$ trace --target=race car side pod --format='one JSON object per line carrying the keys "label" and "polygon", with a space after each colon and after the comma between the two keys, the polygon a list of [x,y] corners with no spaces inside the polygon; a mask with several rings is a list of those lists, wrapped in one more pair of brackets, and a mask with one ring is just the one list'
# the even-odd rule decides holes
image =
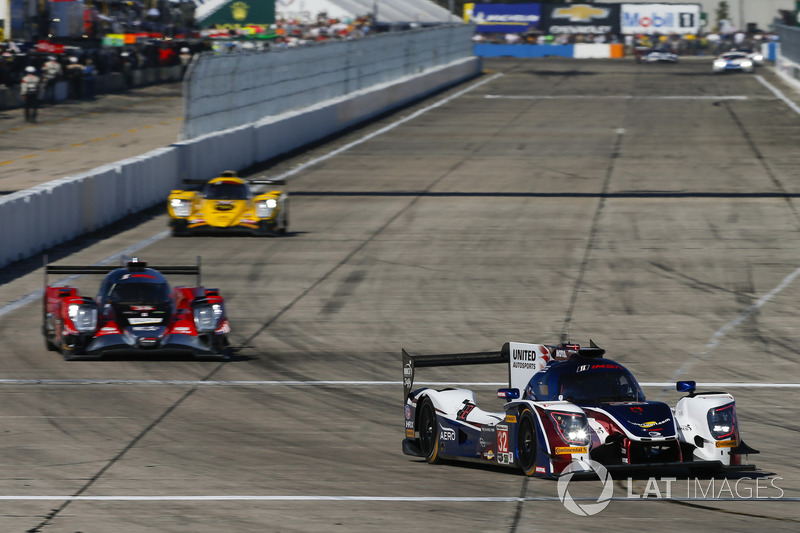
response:
{"label": "race car side pod", "polygon": [[411,356],[402,348],[404,403],[406,402],[413,387],[415,372],[416,367],[452,366],[463,365],[508,363],[509,358],[508,350],[501,351],[447,354],[425,355],[419,355]]}

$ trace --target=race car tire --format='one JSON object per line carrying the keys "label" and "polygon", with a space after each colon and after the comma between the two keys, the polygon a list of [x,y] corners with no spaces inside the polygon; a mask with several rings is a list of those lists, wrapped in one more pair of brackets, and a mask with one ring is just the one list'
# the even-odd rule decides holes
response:
{"label": "race car tire", "polygon": [[284,203],[281,216],[282,220],[282,224],[278,228],[276,232],[282,234],[288,233],[289,221],[289,205],[287,199]]}
{"label": "race car tire", "polygon": [[45,336],[44,340],[45,342],[45,346],[48,351],[58,351],[58,347],[47,337]]}
{"label": "race car tire", "polygon": [[530,409],[524,409],[520,415],[517,431],[517,457],[518,463],[523,472],[526,476],[530,476],[534,475],[536,463],[537,447],[537,437],[536,426],[533,414]]}
{"label": "race car tire", "polygon": [[421,403],[419,410],[418,426],[419,432],[419,442],[422,453],[428,463],[435,464],[441,462],[438,453],[439,438],[435,410],[433,404],[428,398],[424,398]]}
{"label": "race car tire", "polygon": [[174,220],[171,222],[172,232],[172,237],[183,237],[189,235],[188,224],[186,220]]}

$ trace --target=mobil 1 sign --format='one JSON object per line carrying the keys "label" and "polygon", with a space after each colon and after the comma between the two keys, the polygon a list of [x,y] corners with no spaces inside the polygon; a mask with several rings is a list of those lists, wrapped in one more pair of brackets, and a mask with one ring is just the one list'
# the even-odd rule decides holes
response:
{"label": "mobil 1 sign", "polygon": [[701,23],[701,9],[699,4],[621,4],[621,30],[623,34],[635,34],[639,33],[648,34],[696,34],[700,31]]}

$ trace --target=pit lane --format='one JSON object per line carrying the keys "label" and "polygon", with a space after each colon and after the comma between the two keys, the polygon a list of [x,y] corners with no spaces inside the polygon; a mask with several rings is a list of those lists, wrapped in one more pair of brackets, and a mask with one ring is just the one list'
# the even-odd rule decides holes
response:
{"label": "pit lane", "polygon": [[[626,479],[615,481],[615,501],[590,520],[571,515],[558,500],[555,482],[524,478],[510,471],[465,465],[426,465],[403,455],[399,348],[421,353],[498,349],[507,340],[596,342],[644,382],[667,383],[677,375],[700,382],[798,383],[796,345],[797,281],[784,282],[797,268],[797,146],[800,117],[753,76],[712,76],[707,62],[688,61],[675,65],[637,65],[627,61],[497,60],[485,63],[497,78],[464,94],[462,86],[264,171],[269,175],[292,174],[292,234],[281,239],[228,238],[156,239],[135,253],[151,262],[183,264],[202,254],[204,285],[221,288],[234,329],[235,358],[227,363],[132,360],[69,364],[44,349],[39,333],[40,308],[33,302],[0,317],[1,380],[4,466],[0,488],[1,530],[66,531],[109,529],[121,531],[305,531],[340,528],[355,531],[424,529],[510,531],[562,530],[566,524],[599,528],[652,527],[654,519],[685,530],[770,528],[795,532],[800,480],[794,458],[796,388],[733,387],[745,441],[763,453],[750,458],[766,473],[782,477],[783,500],[682,502],[627,499]],[[153,212],[117,234],[96,236],[60,250],[62,263],[89,264],[131,248],[165,230],[166,218]],[[426,369],[421,381],[502,382],[505,369],[489,368]],[[41,288],[41,271],[32,268],[3,285],[3,302],[13,302]],[[597,498],[597,483],[570,484],[573,497]],[[653,385],[644,392],[673,403],[678,394]],[[483,405],[498,405],[488,384],[477,388]],[[764,79],[798,101],[767,69],[758,71]],[[384,132],[386,127],[434,103],[445,102]],[[78,284],[92,295],[98,281],[82,277]],[[637,479],[633,491],[641,494],[647,486]]]}

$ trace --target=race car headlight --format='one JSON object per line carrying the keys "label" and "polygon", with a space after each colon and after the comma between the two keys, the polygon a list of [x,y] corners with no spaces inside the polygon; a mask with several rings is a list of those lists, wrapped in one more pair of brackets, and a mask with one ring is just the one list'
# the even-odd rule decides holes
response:
{"label": "race car headlight", "polygon": [[728,62],[720,60],[718,61],[714,61],[714,66],[717,67],[725,67],[727,63]]}
{"label": "race car headlight", "polygon": [[752,66],[752,62],[748,60],[745,60],[740,63],[742,67],[746,67],[744,68],[750,67]]}
{"label": "race car headlight", "polygon": [[75,304],[71,304],[68,308],[68,316],[71,319],[76,330],[83,333],[95,331],[97,323],[97,309],[90,306]]}
{"label": "race car headlight", "polygon": [[191,209],[192,202],[187,200],[178,198],[173,198],[170,203],[173,212],[175,216],[180,217],[188,217],[191,213]]}
{"label": "race car headlight", "polygon": [[197,331],[215,331],[219,320],[223,316],[224,310],[222,304],[211,304],[209,305],[199,305],[194,308],[194,318]]}
{"label": "race car headlight", "polygon": [[277,201],[271,198],[270,199],[262,200],[256,202],[256,215],[260,218],[268,218],[272,215],[273,211],[277,206]]}
{"label": "race car headlight", "polygon": [[759,54],[757,54],[753,56],[753,60],[757,62],[760,62],[764,60],[764,59],[763,55]]}
{"label": "race car headlight", "polygon": [[579,413],[551,411],[549,415],[561,437],[566,443],[585,446],[589,444],[590,438],[587,416]]}
{"label": "race car headlight", "polygon": [[708,411],[707,416],[708,425],[712,436],[717,440],[724,440],[731,439],[735,436],[736,422],[735,407],[733,403],[719,407],[712,408]]}

